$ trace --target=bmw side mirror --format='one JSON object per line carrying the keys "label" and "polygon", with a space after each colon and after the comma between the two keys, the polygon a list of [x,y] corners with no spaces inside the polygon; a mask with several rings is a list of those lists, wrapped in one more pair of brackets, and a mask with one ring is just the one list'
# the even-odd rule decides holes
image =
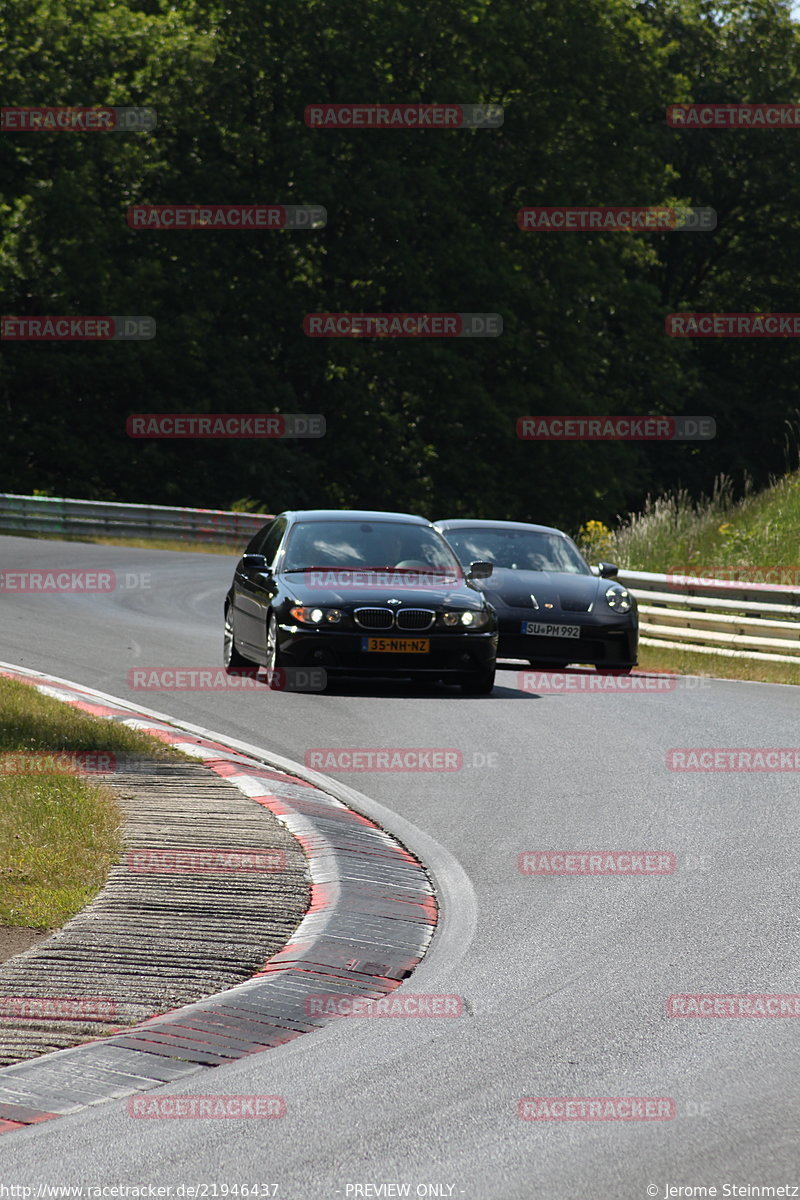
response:
{"label": "bmw side mirror", "polygon": [[613,578],[617,576],[619,569],[617,565],[605,562],[600,562],[598,565],[598,573],[601,578]]}
{"label": "bmw side mirror", "polygon": [[493,574],[493,563],[479,560],[471,563],[467,577],[469,579],[487,579]]}
{"label": "bmw side mirror", "polygon": [[249,554],[245,553],[242,558],[241,563],[243,569],[259,572],[269,572],[269,567],[266,558],[261,554]]}

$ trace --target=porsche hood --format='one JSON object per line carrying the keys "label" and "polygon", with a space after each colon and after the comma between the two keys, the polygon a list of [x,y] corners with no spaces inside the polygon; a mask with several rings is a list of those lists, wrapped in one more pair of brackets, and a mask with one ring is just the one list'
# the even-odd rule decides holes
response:
{"label": "porsche hood", "polygon": [[593,575],[582,575],[564,572],[533,571],[496,567],[488,580],[476,581],[473,586],[480,588],[492,604],[500,604],[510,608],[536,609],[548,611],[547,606],[552,606],[553,611],[580,612],[591,612],[594,604],[611,582]]}

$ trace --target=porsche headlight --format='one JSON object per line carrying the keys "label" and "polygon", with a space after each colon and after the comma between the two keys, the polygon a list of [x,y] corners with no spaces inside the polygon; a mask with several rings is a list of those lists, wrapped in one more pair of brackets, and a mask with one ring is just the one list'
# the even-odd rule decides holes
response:
{"label": "porsche headlight", "polygon": [[485,611],[469,609],[443,612],[442,617],[443,624],[450,627],[457,626],[472,629],[480,629],[488,623],[489,617]]}
{"label": "porsche headlight", "polygon": [[322,608],[314,606],[299,606],[290,609],[291,616],[299,622],[317,626],[325,624],[338,624],[342,618],[341,610],[333,608]]}
{"label": "porsche headlight", "polygon": [[630,594],[626,589],[619,587],[609,587],[605,593],[605,599],[608,606],[616,611],[623,612],[627,612],[631,609],[632,600]]}

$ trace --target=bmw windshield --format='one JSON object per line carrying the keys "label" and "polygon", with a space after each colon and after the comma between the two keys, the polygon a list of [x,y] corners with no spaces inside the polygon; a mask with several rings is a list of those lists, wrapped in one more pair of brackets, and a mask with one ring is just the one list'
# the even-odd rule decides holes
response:
{"label": "bmw windshield", "polygon": [[323,520],[300,522],[293,527],[288,539],[282,570],[288,572],[307,570],[321,567],[350,568],[357,570],[402,567],[440,572],[461,577],[461,571],[457,560],[442,535],[426,526],[400,522]]}

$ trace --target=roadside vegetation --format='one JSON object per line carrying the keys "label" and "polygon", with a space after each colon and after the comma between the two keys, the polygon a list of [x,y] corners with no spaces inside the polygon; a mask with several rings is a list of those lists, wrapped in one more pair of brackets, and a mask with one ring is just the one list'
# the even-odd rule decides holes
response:
{"label": "roadside vegetation", "polygon": [[[103,104],[157,106],[157,131],[94,139],[26,135],[4,137],[0,278],[7,313],[36,318],[46,296],[50,314],[92,313],[109,295],[163,317],[156,337],[146,343],[19,342],[2,357],[2,489],[22,494],[32,483],[55,496],[224,508],[234,487],[242,497],[280,497],[283,508],[366,507],[441,515],[533,519],[570,529],[593,515],[606,523],[677,485],[709,494],[717,474],[750,471],[759,489],[782,469],[797,405],[799,339],[668,337],[664,322],[669,313],[792,310],[797,292],[796,130],[691,130],[667,121],[666,106],[733,98],[793,97],[798,91],[800,28],[790,0],[538,0],[410,5],[406,0],[266,3],[4,0],[0,61],[6,96],[96,98]],[[130,231],[121,204],[153,204],[161,197],[250,196],[256,163],[259,195],[328,205],[327,228],[262,236],[196,237]],[[493,129],[335,132],[307,125],[306,107],[332,96],[419,100],[447,96],[503,106],[503,126]],[[309,339],[302,318],[314,311],[450,310],[457,303],[500,312],[504,334],[495,338]],[[515,228],[516,213],[549,197],[580,205],[708,206],[718,211],[719,228],[709,234],[604,231],[558,236]],[[325,438],[131,438],[127,424],[145,397],[150,412],[288,413],[322,412],[328,423]],[[546,414],[583,417],[704,415],[718,421],[713,441],[528,441],[515,435],[520,416]]]}
{"label": "roadside vegetation", "polygon": [[714,653],[707,654],[642,645],[640,641],[638,670],[663,672],[670,671],[680,674],[772,683],[800,685],[800,658],[797,664],[765,661],[745,658],[736,658]]}
{"label": "roadside vegetation", "polygon": [[[110,788],[86,775],[78,775],[65,768],[61,760],[47,758],[47,754],[92,753],[157,758],[175,754],[161,743],[117,723],[90,716],[14,680],[0,677],[0,925],[45,929],[57,927],[81,910],[103,886],[112,865],[119,860],[121,814]],[[17,756],[35,754],[36,773],[26,773],[29,760]]]}
{"label": "roadside vegetation", "polygon": [[794,471],[757,494],[748,486],[743,497],[734,501],[732,480],[724,476],[718,477],[711,495],[694,502],[684,490],[654,498],[648,496],[642,510],[623,519],[614,531],[595,520],[583,526],[578,538],[592,562],[605,557],[629,569],[659,572],[697,570],[706,575],[714,568],[750,568],[748,579],[757,579],[752,572],[783,568],[792,571],[791,582],[800,589],[800,471]]}
{"label": "roadside vegetation", "polygon": [[[696,573],[707,578],[720,573],[723,579],[790,584],[800,592],[800,471],[794,471],[758,493],[747,487],[742,498],[734,500],[731,480],[723,476],[717,480],[712,494],[694,503],[684,490],[647,500],[641,512],[627,516],[612,530],[599,521],[587,521],[577,536],[582,550],[591,563],[602,560],[615,561],[623,568],[661,573]],[[643,646],[639,650],[640,668],[678,671],[682,673],[800,685],[800,663],[781,663]]]}

